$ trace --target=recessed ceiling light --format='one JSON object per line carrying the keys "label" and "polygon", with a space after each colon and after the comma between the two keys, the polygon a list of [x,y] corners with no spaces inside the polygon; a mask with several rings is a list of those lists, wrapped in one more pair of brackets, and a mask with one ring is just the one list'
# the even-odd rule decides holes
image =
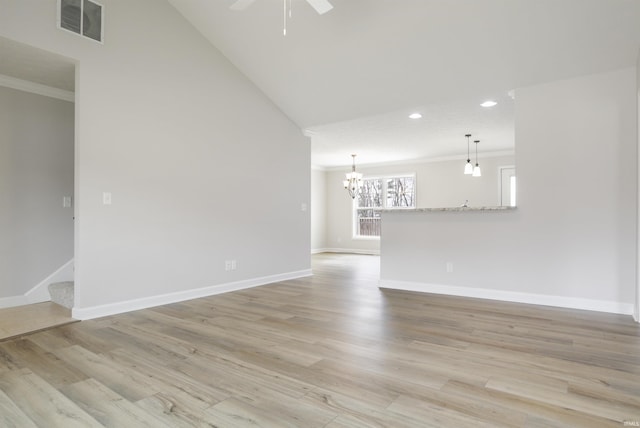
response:
{"label": "recessed ceiling light", "polygon": [[409,115],[409,118],[414,119],[418,119],[422,118],[422,115],[419,113],[411,113],[413,114]]}
{"label": "recessed ceiling light", "polygon": [[480,105],[483,107],[492,107],[498,104],[497,103],[497,102],[490,100],[484,102]]}

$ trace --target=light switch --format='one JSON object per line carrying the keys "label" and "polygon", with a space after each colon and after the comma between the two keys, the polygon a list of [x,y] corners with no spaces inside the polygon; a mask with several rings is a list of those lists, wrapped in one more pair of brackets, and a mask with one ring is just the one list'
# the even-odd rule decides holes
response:
{"label": "light switch", "polygon": [[302,212],[306,212],[308,207],[307,208],[307,204],[306,203],[302,203],[301,206],[301,210]]}
{"label": "light switch", "polygon": [[63,199],[63,208],[70,208],[72,203],[72,197],[70,196],[64,196]]}
{"label": "light switch", "polygon": [[112,201],[112,196],[111,192],[103,192],[103,204],[106,205],[111,205]]}

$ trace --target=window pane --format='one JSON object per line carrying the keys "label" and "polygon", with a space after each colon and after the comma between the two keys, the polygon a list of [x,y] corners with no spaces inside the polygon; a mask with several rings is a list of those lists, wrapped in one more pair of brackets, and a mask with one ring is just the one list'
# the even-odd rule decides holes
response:
{"label": "window pane", "polygon": [[358,207],[374,207],[378,208],[382,207],[382,179],[363,179],[363,184],[358,197]]}
{"label": "window pane", "polygon": [[398,178],[391,178],[386,180],[387,191],[386,196],[386,208],[407,207],[415,207],[415,194],[414,177],[400,177]]}
{"label": "window pane", "polygon": [[101,29],[102,22],[102,18],[101,14],[102,10],[101,6],[90,1],[84,0],[83,30],[83,34],[88,37],[101,42],[102,28]]}
{"label": "window pane", "polygon": [[65,29],[69,30],[76,33],[80,34],[81,22],[81,17],[82,13],[80,0],[61,0],[60,21],[60,26]]}
{"label": "window pane", "polygon": [[381,213],[379,210],[369,209],[358,209],[357,212],[356,224],[357,230],[357,235],[362,236],[380,236],[381,222]]}

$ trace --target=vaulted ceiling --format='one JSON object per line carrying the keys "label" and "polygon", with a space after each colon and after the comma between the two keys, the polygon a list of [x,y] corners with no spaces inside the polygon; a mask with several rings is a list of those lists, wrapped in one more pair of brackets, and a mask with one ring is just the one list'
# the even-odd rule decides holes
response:
{"label": "vaulted ceiling", "polygon": [[[257,0],[243,11],[229,10],[235,0],[169,0],[192,24],[220,50],[298,125],[312,136],[313,163],[326,166],[348,164],[352,152],[358,153],[362,162],[445,156],[466,152],[465,132],[470,132],[481,139],[484,152],[513,149],[513,100],[506,94],[512,89],[560,79],[634,66],[640,46],[640,0],[330,0],[335,8],[320,16],[303,0],[292,0],[292,16],[287,23],[287,35],[283,36],[283,0]],[[478,105],[486,99],[494,99],[500,103],[492,109],[483,109]],[[413,111],[420,111],[424,118],[412,121],[406,116]]]}
{"label": "vaulted ceiling", "polygon": [[[350,153],[357,153],[359,164],[452,156],[466,153],[465,132],[481,140],[480,153],[514,151],[514,101],[508,94],[511,90],[530,85],[634,66],[640,49],[640,0],[330,0],[334,8],[321,16],[304,0],[291,0],[292,16],[287,22],[288,36],[283,36],[283,0],[257,0],[242,12],[229,9],[236,0],[167,0],[312,139],[312,163],[327,167],[351,163]],[[73,83],[73,62],[0,38],[0,73],[69,90]],[[489,98],[499,103],[488,110],[478,105]],[[408,114],[420,111],[422,119],[410,120]]]}

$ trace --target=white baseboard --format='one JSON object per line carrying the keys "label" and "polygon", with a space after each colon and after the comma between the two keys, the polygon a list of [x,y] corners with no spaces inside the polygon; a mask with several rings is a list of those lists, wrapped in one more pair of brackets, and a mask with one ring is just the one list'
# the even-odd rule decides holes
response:
{"label": "white baseboard", "polygon": [[0,298],[0,309],[25,305],[29,303],[28,299],[24,296],[9,296],[11,297],[6,297]]}
{"label": "white baseboard", "polygon": [[311,269],[256,278],[189,290],[148,297],[127,301],[89,307],[74,307],[72,310],[72,317],[79,320],[85,320],[164,305],[204,297],[250,288],[277,282],[310,276],[312,275]]}
{"label": "white baseboard", "polygon": [[24,294],[27,299],[29,304],[43,302],[51,300],[48,290],[48,286],[53,283],[67,281],[73,281],[74,277],[74,259],[71,259],[31,289]]}
{"label": "white baseboard", "polygon": [[458,296],[529,304],[576,309],[630,315],[634,314],[634,305],[620,302],[595,300],[575,297],[544,295],[491,289],[485,289],[445,285],[399,281],[387,280],[379,280],[379,288],[391,289]]}
{"label": "white baseboard", "polygon": [[380,255],[380,250],[366,249],[359,249],[337,248],[322,248],[324,249],[319,249],[311,250],[312,254],[325,253],[338,253],[353,254],[376,255]]}

